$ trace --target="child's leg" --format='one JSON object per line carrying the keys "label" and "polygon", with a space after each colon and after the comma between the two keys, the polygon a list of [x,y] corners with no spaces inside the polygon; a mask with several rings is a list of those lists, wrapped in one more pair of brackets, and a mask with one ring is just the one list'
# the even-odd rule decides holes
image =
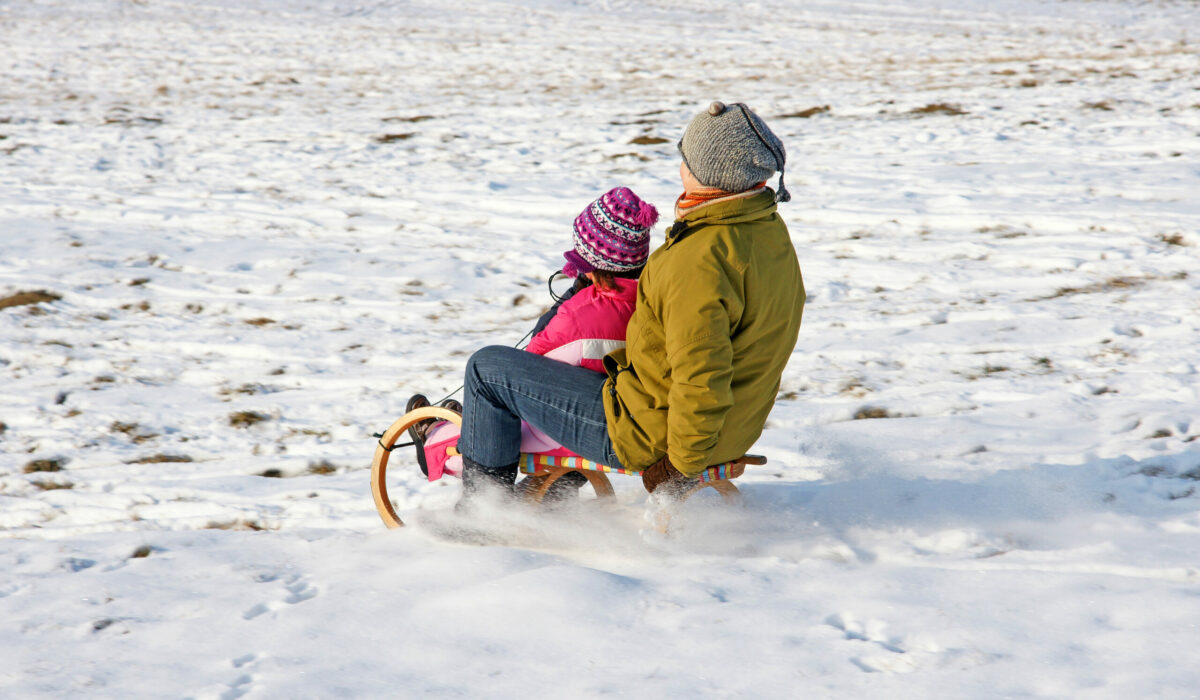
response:
{"label": "child's leg", "polygon": [[477,351],[468,362],[465,383],[463,430],[459,444],[467,473],[475,467],[509,483],[515,479],[523,419],[565,447],[590,460],[616,467],[620,466],[609,439],[602,398],[605,375],[586,369],[572,366],[509,347],[491,346]]}

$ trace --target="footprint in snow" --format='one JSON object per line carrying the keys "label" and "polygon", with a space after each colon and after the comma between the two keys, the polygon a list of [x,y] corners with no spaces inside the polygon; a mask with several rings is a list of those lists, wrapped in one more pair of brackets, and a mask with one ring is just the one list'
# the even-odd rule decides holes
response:
{"label": "footprint in snow", "polygon": [[835,614],[826,619],[826,623],[843,633],[846,640],[865,643],[869,645],[867,654],[853,657],[849,660],[865,672],[906,673],[914,671],[918,668],[917,659],[909,654],[899,638],[889,636],[885,634],[887,623],[879,620],[869,620],[861,621],[849,614]]}
{"label": "footprint in snow", "polygon": [[316,588],[311,586],[306,582],[301,579],[287,585],[286,588],[291,594],[284,600],[285,603],[294,604],[309,600],[316,596],[320,592]]}
{"label": "footprint in snow", "polygon": [[72,557],[62,561],[61,568],[73,573],[85,570],[95,566],[96,562],[90,559]]}
{"label": "footprint in snow", "polygon": [[985,664],[1003,657],[977,650],[945,648],[931,640],[910,636],[899,637],[886,634],[888,623],[876,619],[860,620],[850,614],[833,614],[825,620],[826,624],[840,631],[847,641],[865,644],[864,653],[850,658],[850,662],[866,673],[908,673],[924,668],[949,668],[962,670]]}
{"label": "footprint in snow", "polygon": [[826,623],[842,632],[847,640],[870,642],[893,653],[902,654],[906,652],[898,638],[888,637],[884,634],[888,623],[878,620],[859,621],[851,615],[835,614],[826,619]]}
{"label": "footprint in snow", "polygon": [[235,700],[244,696],[250,692],[253,678],[250,674],[243,674],[230,683],[228,689],[219,696],[221,700]]}
{"label": "footprint in snow", "polygon": [[[288,578],[282,589],[287,593],[279,600],[269,601],[256,604],[242,613],[243,620],[251,620],[269,612],[312,599],[318,594],[320,590],[307,583],[301,576],[297,575]],[[260,582],[271,582],[278,579],[273,576],[267,577],[261,576],[255,579]]]}

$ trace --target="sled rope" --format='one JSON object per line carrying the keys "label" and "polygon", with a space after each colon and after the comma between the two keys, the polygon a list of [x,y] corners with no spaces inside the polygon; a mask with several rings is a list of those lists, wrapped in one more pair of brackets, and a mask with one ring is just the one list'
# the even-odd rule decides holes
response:
{"label": "sled rope", "polygon": [[381,432],[379,433],[373,433],[372,436],[378,439],[377,443],[381,449],[390,452],[398,448],[414,446],[415,442],[397,443],[390,447],[385,446],[381,440],[385,433]]}
{"label": "sled rope", "polygon": [[[461,385],[455,389],[438,401],[433,403],[433,405],[439,405],[443,402],[451,398],[460,392],[465,385]],[[522,344],[534,334],[532,329],[524,335],[514,346],[519,349],[522,349],[526,346]],[[397,445],[397,447],[402,446],[410,446],[414,443],[408,443],[405,445]]]}

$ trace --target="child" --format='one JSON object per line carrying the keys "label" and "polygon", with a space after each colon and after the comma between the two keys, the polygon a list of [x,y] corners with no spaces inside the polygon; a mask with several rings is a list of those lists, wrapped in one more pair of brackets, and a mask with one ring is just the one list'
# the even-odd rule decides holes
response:
{"label": "child", "polygon": [[[540,321],[526,350],[573,365],[603,372],[602,360],[605,355],[624,346],[626,326],[636,304],[637,280],[649,254],[649,233],[659,216],[655,207],[641,199],[628,188],[618,186],[593,202],[574,220],[572,248],[564,253],[563,273],[577,280],[571,291]],[[458,441],[459,428],[452,423],[429,421],[409,429],[423,471],[432,482],[446,472],[457,475],[461,470],[461,457],[446,458],[446,448]],[[522,424],[521,451],[529,453],[548,452],[564,449],[534,427]],[[419,394],[410,399],[406,411],[429,404],[427,399]],[[442,406],[461,411],[456,402],[442,402]]]}

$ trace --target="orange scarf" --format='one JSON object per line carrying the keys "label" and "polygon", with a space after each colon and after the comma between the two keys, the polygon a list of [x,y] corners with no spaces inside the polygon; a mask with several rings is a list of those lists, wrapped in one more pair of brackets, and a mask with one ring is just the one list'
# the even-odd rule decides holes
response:
{"label": "orange scarf", "polygon": [[682,193],[677,199],[675,206],[676,217],[680,218],[700,207],[715,202],[713,201],[748,197],[756,194],[766,186],[766,180],[743,192],[734,193],[711,187],[702,187]]}

